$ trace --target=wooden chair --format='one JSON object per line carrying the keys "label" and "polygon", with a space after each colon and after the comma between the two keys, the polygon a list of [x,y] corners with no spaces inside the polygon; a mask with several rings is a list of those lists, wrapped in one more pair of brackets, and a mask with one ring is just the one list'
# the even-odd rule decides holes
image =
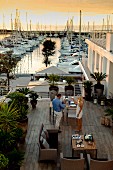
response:
{"label": "wooden chair", "polygon": [[85,159],[83,158],[83,154],[80,154],[80,158],[67,157],[63,157],[63,153],[61,153],[60,156],[61,170],[84,170],[84,165]]}
{"label": "wooden chair", "polygon": [[107,160],[109,159],[105,158],[100,159],[102,158],[96,159],[91,159],[90,154],[87,154],[87,164],[88,170],[113,170],[113,160]]}

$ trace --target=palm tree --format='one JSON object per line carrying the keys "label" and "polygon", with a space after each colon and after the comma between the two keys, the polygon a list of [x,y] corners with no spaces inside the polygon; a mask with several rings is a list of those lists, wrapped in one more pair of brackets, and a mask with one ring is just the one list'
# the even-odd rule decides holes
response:
{"label": "palm tree", "polygon": [[29,88],[20,88],[15,91],[22,93],[26,95],[30,93],[31,92]]}
{"label": "palm tree", "polygon": [[99,84],[100,84],[103,79],[107,77],[106,73],[102,73],[101,71],[101,73],[97,72],[94,72],[94,74],[92,73],[90,74],[92,78],[96,80],[98,85]]}
{"label": "palm tree", "polygon": [[106,73],[102,73],[101,71],[101,73],[97,72],[94,72],[94,74],[91,73],[91,75],[90,73],[91,77],[97,81],[97,84],[94,85],[94,90],[96,94],[97,92],[99,97],[100,96],[103,94],[104,89],[104,85],[102,84],[101,83],[102,80],[107,77]]}
{"label": "palm tree", "polygon": [[51,61],[50,61],[48,57],[51,56],[53,56],[55,53],[55,45],[56,43],[55,42],[50,40],[46,40],[45,42],[44,40],[43,46],[42,53],[44,56],[44,61],[43,61],[45,64],[47,68],[48,64],[50,64]]}
{"label": "palm tree", "polygon": [[13,51],[7,51],[9,52],[4,53],[6,54],[0,53],[0,73],[6,73],[7,75],[7,80],[8,90],[9,92],[10,80],[10,74],[16,66],[18,61],[18,59],[16,57],[12,55]]}
{"label": "palm tree", "polygon": [[48,76],[48,81],[50,85],[49,90],[50,99],[52,100],[56,97],[54,96],[57,95],[59,90],[58,86],[56,86],[58,81],[59,81],[60,76],[58,75],[52,74]]}
{"label": "palm tree", "polygon": [[60,77],[59,75],[51,74],[48,76],[48,81],[50,85],[51,86],[55,86],[56,82],[58,82]]}

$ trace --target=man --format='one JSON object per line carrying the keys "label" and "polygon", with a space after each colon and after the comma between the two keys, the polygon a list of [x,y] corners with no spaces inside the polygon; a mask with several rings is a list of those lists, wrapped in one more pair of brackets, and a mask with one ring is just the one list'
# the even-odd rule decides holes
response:
{"label": "man", "polygon": [[55,123],[56,128],[59,128],[59,133],[60,131],[60,123],[62,115],[62,111],[65,107],[66,105],[61,102],[60,97],[61,99],[61,94],[59,94],[58,93],[57,98],[53,99],[52,103],[53,105],[54,114],[56,115],[56,125]]}

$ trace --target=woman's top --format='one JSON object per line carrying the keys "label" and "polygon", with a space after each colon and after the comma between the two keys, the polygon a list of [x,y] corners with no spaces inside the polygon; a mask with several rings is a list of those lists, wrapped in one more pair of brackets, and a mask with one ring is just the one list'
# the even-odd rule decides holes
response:
{"label": "woman's top", "polygon": [[[80,102],[78,102],[76,110],[76,118],[78,119],[82,118],[83,113],[82,110],[81,111],[78,117],[77,116],[79,112],[80,108],[81,109],[79,103]],[[83,107],[82,105],[81,107]]]}

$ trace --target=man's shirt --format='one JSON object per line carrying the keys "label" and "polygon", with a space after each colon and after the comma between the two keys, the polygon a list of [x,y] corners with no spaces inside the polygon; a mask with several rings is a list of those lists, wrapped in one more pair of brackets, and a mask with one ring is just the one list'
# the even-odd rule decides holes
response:
{"label": "man's shirt", "polygon": [[53,106],[53,110],[55,110],[57,112],[61,112],[63,108],[64,109],[65,108],[65,104],[61,104],[63,103],[59,100],[61,99],[56,98],[55,99],[54,98],[52,102]]}

